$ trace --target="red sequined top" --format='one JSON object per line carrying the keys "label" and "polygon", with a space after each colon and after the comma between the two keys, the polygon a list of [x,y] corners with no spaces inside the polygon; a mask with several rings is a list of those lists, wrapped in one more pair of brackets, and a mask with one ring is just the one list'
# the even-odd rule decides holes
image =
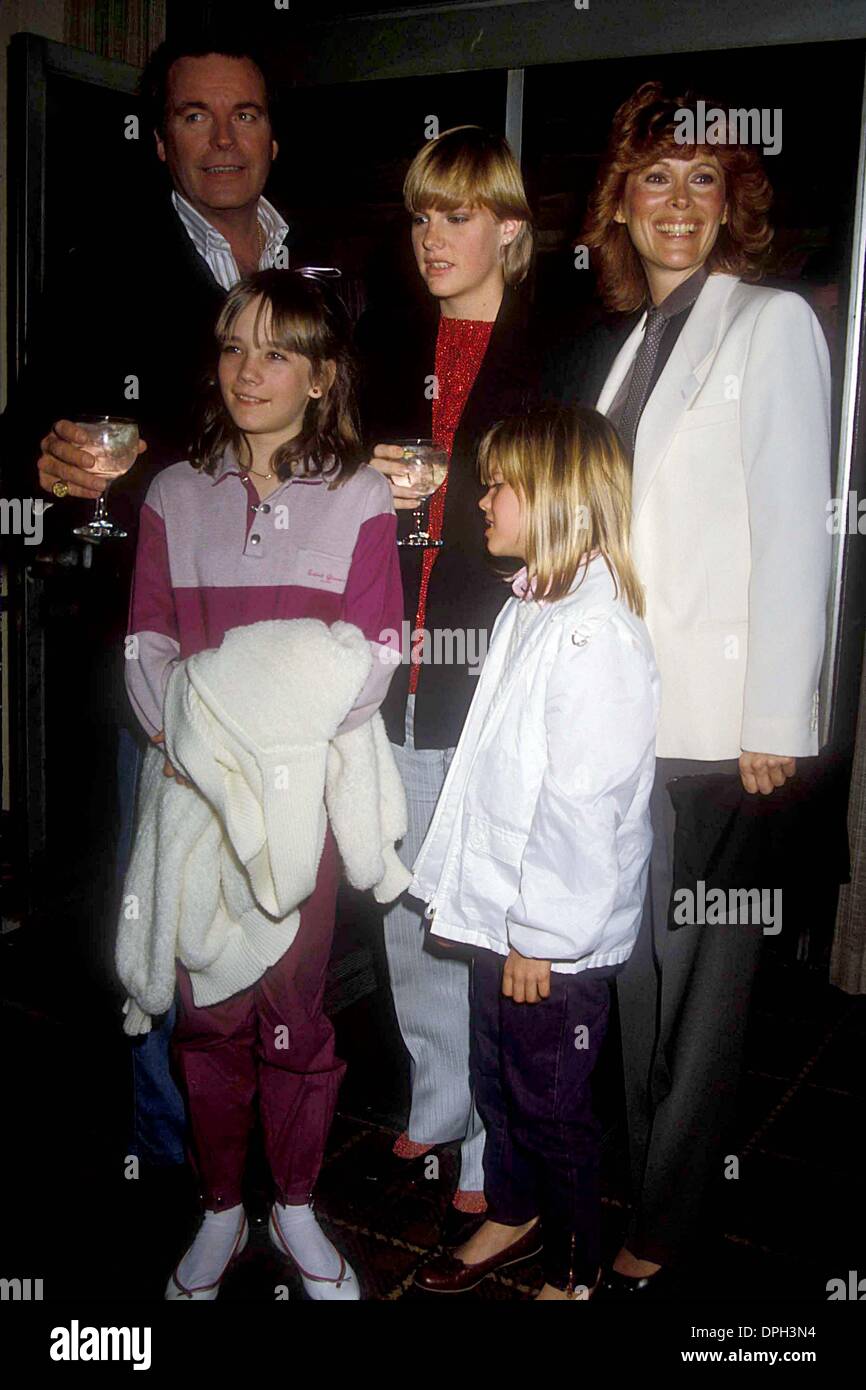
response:
{"label": "red sequined top", "polygon": [[[434,368],[437,390],[432,403],[432,438],[446,448],[450,458],[454,438],[467,400],[485,355],[493,326],[493,322],[455,319],[441,316],[438,329]],[[414,627],[415,632],[424,629],[429,578],[439,551],[435,547],[423,552],[419,598]],[[432,539],[441,539],[448,480],[448,476],[431,498],[429,505],[429,531]],[[421,643],[412,643],[412,668],[409,674],[409,693],[416,693],[421,661]]]}

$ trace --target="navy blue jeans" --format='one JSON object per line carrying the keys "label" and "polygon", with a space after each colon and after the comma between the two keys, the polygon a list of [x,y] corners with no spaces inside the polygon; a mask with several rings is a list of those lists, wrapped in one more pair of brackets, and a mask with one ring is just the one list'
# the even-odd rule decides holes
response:
{"label": "navy blue jeans", "polygon": [[541,1216],[546,1281],[558,1289],[596,1283],[600,1262],[600,1129],[592,1108],[591,1075],[606,1032],[610,998],[610,981],[597,975],[552,973],[550,997],[535,1004],[517,1004],[500,993],[505,957],[481,948],[474,953],[471,988],[470,1066],[476,1104],[487,1134],[483,1159],[489,1219],[514,1227]]}
{"label": "navy blue jeans", "polygon": [[[133,1126],[131,1152],[147,1162],[160,1166],[184,1163],[186,1123],[184,1102],[171,1073],[169,1065],[169,1051],[175,1020],[175,1005],[167,1015],[155,1020],[151,1032],[131,1041],[133,1092]],[[132,845],[136,792],[143,754],[133,735],[122,725],[118,730],[117,771],[119,818],[116,867],[118,890],[121,894]]]}

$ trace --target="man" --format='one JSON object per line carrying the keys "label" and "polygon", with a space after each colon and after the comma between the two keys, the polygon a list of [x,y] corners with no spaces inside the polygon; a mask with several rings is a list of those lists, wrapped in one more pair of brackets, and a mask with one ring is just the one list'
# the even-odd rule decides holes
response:
{"label": "man", "polygon": [[[40,485],[55,497],[87,499],[80,506],[53,506],[46,538],[66,541],[72,526],[88,516],[106,481],[92,473],[92,458],[80,446],[86,439],[71,421],[80,413],[117,414],[138,420],[144,456],[130,473],[112,486],[111,512],[129,533],[129,540],[96,547],[92,565],[101,569],[99,629],[116,659],[105,691],[106,721],[118,725],[118,876],[122,880],[130,848],[135,790],[143,749],[142,736],[123,696],[122,647],[138,510],[155,471],[186,456],[189,415],[202,373],[213,356],[213,326],[226,293],[243,275],[262,267],[288,267],[287,224],[262,194],[277,148],[270,121],[267,85],[261,68],[242,47],[205,42],[183,46],[164,44],[152,54],[140,82],[146,119],[171,180],[171,195],[111,220],[111,239],[71,253],[59,288],[48,293],[25,371],[5,421],[5,491],[30,493],[33,444],[43,435],[38,466]],[[168,1049],[174,1017],[170,1016],[134,1049],[135,1097],[134,1152],[158,1164],[183,1162],[183,1104],[168,1070]]]}
{"label": "man", "polygon": [[[100,339],[85,346],[64,397],[88,400],[96,410],[135,414],[151,455],[149,472],[185,454],[187,419],[199,376],[210,357],[213,323],[225,294],[240,277],[259,268],[288,265],[287,224],[261,194],[278,147],[272,135],[265,78],[254,60],[240,49],[212,51],[206,46],[174,48],[164,44],[151,57],[141,82],[146,120],[153,125],[158,158],[167,166],[173,188],[169,201],[144,211],[132,236],[122,235],[119,256],[102,247],[98,254],[112,256],[114,275],[105,277],[103,261],[75,267],[82,316],[72,320],[85,337]],[[105,484],[92,473],[92,458],[79,447],[84,437],[62,419],[44,438],[39,463],[40,484],[56,496],[97,497]],[[127,394],[129,378],[135,377],[133,407]]]}

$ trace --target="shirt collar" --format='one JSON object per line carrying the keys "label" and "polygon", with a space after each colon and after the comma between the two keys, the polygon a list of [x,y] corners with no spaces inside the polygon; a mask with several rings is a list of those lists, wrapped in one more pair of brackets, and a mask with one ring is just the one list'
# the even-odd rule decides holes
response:
{"label": "shirt collar", "polygon": [[242,471],[239,465],[236,452],[232,445],[228,445],[223,454],[216,464],[210,476],[212,484],[216,484],[231,474],[242,476]]}
{"label": "shirt collar", "polygon": [[535,581],[530,584],[528,580],[528,571],[525,564],[521,569],[514,577],[511,585],[513,594],[519,599],[523,599],[527,592],[531,592],[534,598],[534,589]]}
{"label": "shirt collar", "polygon": [[[534,600],[536,597],[536,580],[528,581],[528,572],[527,567],[523,566],[513,579],[511,585],[513,594],[519,599],[523,599],[528,592]],[[598,567],[598,562],[604,563],[599,551],[594,551],[590,557],[589,564],[585,566],[581,565],[569,592],[573,592],[583,581],[583,577],[592,570],[593,566]]]}
{"label": "shirt collar", "polygon": [[[248,471],[241,468],[234,447],[229,444],[215,466],[213,473],[209,476],[214,485],[231,475],[245,477]],[[321,485],[333,481],[333,474],[323,477],[320,473],[312,476],[293,476],[285,480],[281,486],[294,483]]]}
{"label": "shirt collar", "polygon": [[665,319],[669,320],[693,305],[699,296],[708,277],[706,269],[703,264],[685,280],[678,285],[658,306],[653,306]]}
{"label": "shirt collar", "polygon": [[[197,252],[205,261],[214,250],[231,251],[229,241],[182,196],[175,189],[172,193],[172,203]],[[272,265],[275,252],[281,245],[290,227],[266,198],[259,197],[256,215],[265,237],[262,259]]]}

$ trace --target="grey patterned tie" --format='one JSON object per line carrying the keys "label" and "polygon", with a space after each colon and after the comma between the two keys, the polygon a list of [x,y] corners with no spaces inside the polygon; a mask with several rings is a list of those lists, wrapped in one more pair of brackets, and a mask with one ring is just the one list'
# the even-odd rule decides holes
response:
{"label": "grey patterned tie", "polygon": [[648,312],[644,337],[637,352],[627,398],[619,421],[618,432],[630,458],[633,458],[636,432],[647,397],[658,350],[668,319],[658,307],[651,307]]}

